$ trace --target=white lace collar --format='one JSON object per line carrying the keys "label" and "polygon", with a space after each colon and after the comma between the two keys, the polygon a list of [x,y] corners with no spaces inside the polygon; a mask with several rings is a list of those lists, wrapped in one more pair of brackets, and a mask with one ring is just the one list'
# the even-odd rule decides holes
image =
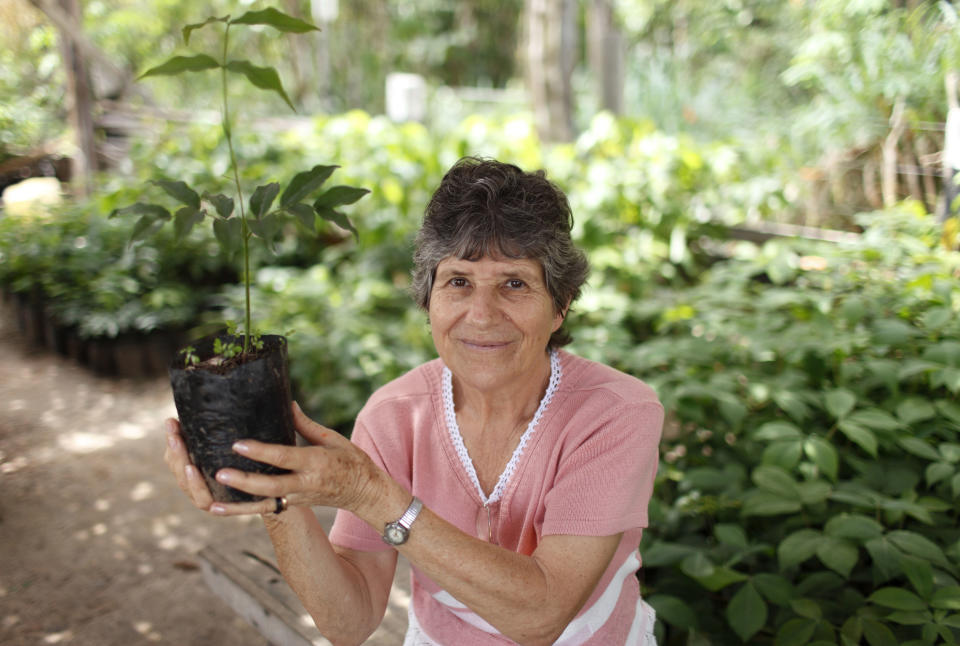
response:
{"label": "white lace collar", "polygon": [[499,501],[509,481],[517,467],[526,445],[532,436],[551,399],[559,386],[562,374],[558,353],[553,349],[550,354],[551,373],[548,386],[538,408],[523,434],[510,460],[504,469],[489,497],[485,495],[478,479],[474,465],[464,444],[456,417],[453,397],[452,372],[444,365],[442,373],[442,393],[445,417],[450,436],[462,464],[474,485],[481,500],[485,506]]}

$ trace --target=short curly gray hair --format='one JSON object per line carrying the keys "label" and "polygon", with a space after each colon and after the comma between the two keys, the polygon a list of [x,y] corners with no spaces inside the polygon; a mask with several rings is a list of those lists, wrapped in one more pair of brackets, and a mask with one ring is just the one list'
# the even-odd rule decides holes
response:
{"label": "short curly gray hair", "polygon": [[[426,208],[424,220],[415,242],[412,293],[418,305],[428,311],[437,266],[444,259],[450,257],[473,260],[492,255],[538,260],[543,270],[545,282],[557,312],[565,311],[577,299],[589,273],[589,266],[584,254],[572,243],[571,232],[573,218],[566,196],[559,188],[547,179],[543,171],[525,172],[514,165],[477,157],[464,157],[447,172]],[[548,348],[564,346],[573,339],[563,325],[550,338]]]}

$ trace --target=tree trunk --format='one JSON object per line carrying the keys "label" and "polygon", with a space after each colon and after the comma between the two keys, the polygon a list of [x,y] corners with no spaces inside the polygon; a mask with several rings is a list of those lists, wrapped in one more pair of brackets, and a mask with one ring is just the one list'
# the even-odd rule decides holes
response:
{"label": "tree trunk", "polygon": [[60,49],[67,81],[67,99],[70,124],[74,131],[78,154],[73,156],[73,177],[77,180],[76,191],[81,196],[89,195],[93,189],[93,174],[97,169],[96,149],[94,134],[93,109],[93,96],[87,62],[82,50],[75,41],[74,34],[82,31],[82,9],[79,0],[59,0],[59,6],[70,25],[58,25]]}
{"label": "tree trunk", "polygon": [[600,109],[609,111],[615,114],[621,114],[623,110],[623,102],[625,55],[622,33],[615,22],[614,12],[610,0],[596,0],[588,4],[587,25],[587,49],[589,65],[594,82]]}
{"label": "tree trunk", "polygon": [[904,112],[905,106],[902,98],[897,100],[890,119],[891,129],[882,146],[881,190],[884,207],[891,207],[897,202],[898,194],[897,168],[898,156],[898,143],[906,127]]}
{"label": "tree trunk", "polygon": [[574,137],[573,114],[573,100],[571,79],[576,55],[576,0],[526,0],[526,24],[527,28],[526,61],[528,84],[538,131],[542,140],[549,142],[571,141]]}

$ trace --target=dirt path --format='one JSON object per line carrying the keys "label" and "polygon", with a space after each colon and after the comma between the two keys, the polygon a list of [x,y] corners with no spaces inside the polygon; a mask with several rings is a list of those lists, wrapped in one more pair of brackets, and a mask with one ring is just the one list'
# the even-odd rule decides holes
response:
{"label": "dirt path", "polygon": [[260,523],[259,519],[214,519],[194,509],[175,486],[164,465],[162,420],[175,413],[166,379],[126,380],[100,378],[54,354],[30,350],[23,342],[0,305],[0,468],[0,643],[9,646],[55,644],[110,646],[145,644],[264,646],[266,641],[206,587],[195,555],[203,546]]}

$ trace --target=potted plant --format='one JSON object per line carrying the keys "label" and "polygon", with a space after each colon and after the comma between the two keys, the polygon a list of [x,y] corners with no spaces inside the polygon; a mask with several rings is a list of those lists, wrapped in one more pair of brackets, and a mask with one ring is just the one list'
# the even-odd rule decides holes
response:
{"label": "potted plant", "polygon": [[229,467],[276,474],[276,468],[248,460],[232,451],[233,442],[242,438],[289,444],[295,443],[285,336],[256,333],[252,323],[250,297],[251,275],[250,242],[255,236],[271,246],[289,222],[315,233],[320,218],[357,234],[350,220],[336,209],[357,201],[369,190],[347,186],[333,186],[320,193],[322,186],[338,166],[318,165],[294,175],[283,190],[277,181],[256,187],[246,205],[233,143],[227,80],[236,75],[261,89],[277,93],[290,108],[294,109],[274,68],[257,66],[249,61],[229,58],[230,32],[233,27],[262,25],[287,33],[304,33],[319,29],[314,25],[271,8],[248,12],[239,17],[214,17],[182,27],[183,39],[188,46],[192,32],[201,28],[221,27],[220,53],[215,57],[201,52],[190,56],[177,55],[143,73],[140,77],[219,71],[222,134],[229,150],[231,179],[236,198],[223,194],[199,193],[182,181],[160,180],[152,182],[179,204],[174,213],[159,204],[140,202],[114,211],[111,215],[139,216],[131,236],[131,244],[148,236],[170,222],[179,240],[204,220],[211,221],[215,236],[221,247],[240,250],[246,307],[242,329],[230,325],[227,332],[197,341],[179,351],[172,360],[169,372],[176,406],[188,453],[203,475],[216,500],[224,502],[252,501],[258,498],[218,483],[213,476],[220,468]]}

